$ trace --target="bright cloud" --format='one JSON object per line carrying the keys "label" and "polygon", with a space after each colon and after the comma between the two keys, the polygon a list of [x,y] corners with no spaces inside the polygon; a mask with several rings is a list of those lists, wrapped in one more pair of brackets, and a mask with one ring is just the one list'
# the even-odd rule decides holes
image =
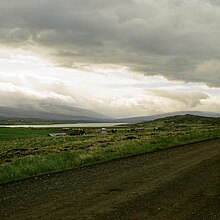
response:
{"label": "bright cloud", "polygon": [[61,67],[57,67],[50,63],[23,51],[19,54],[16,50],[15,53],[6,51],[4,54],[12,54],[6,58],[0,59],[0,93],[1,105],[12,105],[27,104],[41,102],[58,103],[85,108],[98,111],[116,117],[152,114],[166,112],[184,110],[207,109],[216,111],[220,111],[220,103],[216,97],[219,97],[219,89],[210,88],[201,83],[187,83],[176,81],[171,81],[159,76],[149,76],[137,74],[124,67],[105,65],[88,65],[87,68],[75,69],[69,69]]}

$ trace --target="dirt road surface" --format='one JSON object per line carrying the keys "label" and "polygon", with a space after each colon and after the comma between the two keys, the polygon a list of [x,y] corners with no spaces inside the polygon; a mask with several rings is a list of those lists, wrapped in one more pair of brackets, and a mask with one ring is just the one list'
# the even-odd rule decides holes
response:
{"label": "dirt road surface", "polygon": [[138,220],[145,219],[166,219],[170,220],[193,219],[206,220],[220,219],[220,140],[211,140],[151,153],[113,161],[97,165],[29,179],[13,183],[0,185],[0,219],[74,219],[78,220],[106,219],[134,219]]}

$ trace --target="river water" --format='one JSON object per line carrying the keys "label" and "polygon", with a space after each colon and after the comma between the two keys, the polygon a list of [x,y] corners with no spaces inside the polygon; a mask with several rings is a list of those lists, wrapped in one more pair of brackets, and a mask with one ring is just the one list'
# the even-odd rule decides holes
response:
{"label": "river water", "polygon": [[75,128],[84,127],[112,127],[114,126],[126,124],[127,123],[77,123],[75,124],[57,124],[41,125],[0,125],[0,127],[4,127],[17,128],[64,128],[77,127]]}

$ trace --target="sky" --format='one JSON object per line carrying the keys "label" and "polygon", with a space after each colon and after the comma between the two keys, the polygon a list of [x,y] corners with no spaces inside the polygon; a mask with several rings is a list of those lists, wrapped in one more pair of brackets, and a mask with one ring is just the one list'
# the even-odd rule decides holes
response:
{"label": "sky", "polygon": [[93,110],[114,117],[125,117],[147,115],[178,111],[203,111],[220,112],[220,0],[214,0],[76,0],[1,0],[0,5],[0,106],[18,106],[22,104],[50,103],[61,104]]}

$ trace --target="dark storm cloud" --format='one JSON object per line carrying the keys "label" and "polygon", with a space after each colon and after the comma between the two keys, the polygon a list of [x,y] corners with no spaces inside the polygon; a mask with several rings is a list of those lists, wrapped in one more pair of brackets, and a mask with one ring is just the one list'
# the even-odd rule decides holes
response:
{"label": "dark storm cloud", "polygon": [[127,66],[132,69],[150,75],[162,75],[170,79],[198,82],[204,82],[210,85],[220,87],[220,81],[219,73],[220,61],[219,57],[220,51],[220,5],[218,0],[160,0],[156,1],[150,0],[105,0],[76,0],[72,1],[68,0],[61,1],[57,0],[38,1],[32,0],[10,0],[0,2],[0,43],[9,46],[26,46],[35,45],[47,52],[48,57],[54,60],[59,65],[71,67],[78,63],[84,64],[91,63],[107,63]]}

